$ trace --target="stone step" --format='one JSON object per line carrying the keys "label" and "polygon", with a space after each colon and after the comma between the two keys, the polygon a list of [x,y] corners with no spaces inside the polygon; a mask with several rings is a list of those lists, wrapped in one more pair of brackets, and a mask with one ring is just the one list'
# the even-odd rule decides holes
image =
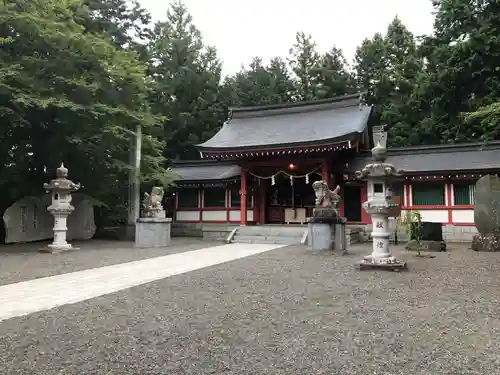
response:
{"label": "stone step", "polygon": [[288,237],[267,235],[265,236],[261,236],[257,235],[253,236],[247,235],[240,235],[238,232],[234,237],[232,242],[237,243],[264,243],[287,244],[300,244],[302,237],[296,236],[293,237],[289,236]]}
{"label": "stone step", "polygon": [[239,227],[238,230],[238,234],[245,235],[258,235],[265,236],[269,235],[273,236],[290,237],[302,236],[307,229],[302,227],[292,228],[280,227],[276,228],[270,227],[272,228],[266,227]]}
{"label": "stone step", "polygon": [[253,244],[267,244],[286,245],[290,245],[292,244],[280,242],[268,240],[258,239],[254,239],[250,240],[246,239],[247,240],[233,240],[232,243],[236,243]]}

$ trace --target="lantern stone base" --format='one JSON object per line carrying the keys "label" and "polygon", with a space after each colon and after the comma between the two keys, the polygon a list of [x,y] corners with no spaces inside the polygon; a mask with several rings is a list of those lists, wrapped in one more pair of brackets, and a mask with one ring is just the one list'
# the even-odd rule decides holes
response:
{"label": "lantern stone base", "polygon": [[346,251],[345,226],[345,218],[337,217],[314,217],[309,219],[308,226],[308,242],[312,250],[342,250],[345,255]]}
{"label": "lantern stone base", "polygon": [[500,235],[496,234],[476,234],[473,238],[471,246],[471,249],[475,251],[494,252],[500,252]]}
{"label": "lantern stone base", "polygon": [[45,247],[39,249],[39,252],[44,253],[58,253],[66,251],[75,250],[79,250],[79,248],[75,247],[74,248],[71,244],[67,243],[68,244],[50,244]]}
{"label": "lantern stone base", "polygon": [[395,257],[392,256],[383,258],[378,258],[371,256],[366,256],[363,260],[359,265],[360,270],[371,269],[381,269],[390,270],[394,271],[407,270],[407,262],[401,262],[397,261]]}
{"label": "lantern stone base", "polygon": [[165,247],[169,245],[171,241],[171,226],[172,218],[158,217],[149,218],[139,218],[136,223],[135,242],[135,247],[142,248],[146,248]]}

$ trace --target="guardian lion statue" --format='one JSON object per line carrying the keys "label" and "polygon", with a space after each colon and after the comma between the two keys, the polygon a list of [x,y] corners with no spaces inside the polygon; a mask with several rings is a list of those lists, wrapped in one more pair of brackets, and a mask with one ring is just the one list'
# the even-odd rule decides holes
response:
{"label": "guardian lion statue", "polygon": [[142,201],[142,205],[143,211],[146,217],[152,217],[157,216],[159,212],[163,211],[162,201],[164,194],[164,187],[153,187],[151,193],[152,194],[144,193],[144,197]]}
{"label": "guardian lion statue", "polygon": [[324,203],[325,208],[331,208],[337,210],[338,205],[341,199],[340,195],[337,193],[341,190],[339,184],[333,191],[329,190],[327,183],[321,179],[321,181],[317,181],[312,184],[312,187],[315,193],[316,200],[315,201],[316,207],[322,207],[323,203]]}

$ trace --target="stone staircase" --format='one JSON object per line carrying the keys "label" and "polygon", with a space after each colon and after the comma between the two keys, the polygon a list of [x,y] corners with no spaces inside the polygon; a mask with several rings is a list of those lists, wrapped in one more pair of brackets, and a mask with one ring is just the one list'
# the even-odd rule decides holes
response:
{"label": "stone staircase", "polygon": [[227,243],[241,243],[264,244],[269,244],[292,245],[296,244],[307,243],[307,226],[293,226],[265,225],[263,226],[242,226],[235,228],[227,238]]}

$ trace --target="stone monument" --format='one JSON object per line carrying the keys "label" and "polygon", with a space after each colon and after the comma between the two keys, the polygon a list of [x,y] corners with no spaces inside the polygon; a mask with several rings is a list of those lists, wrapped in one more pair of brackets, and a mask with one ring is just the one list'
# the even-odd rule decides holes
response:
{"label": "stone monument", "polygon": [[474,236],[471,245],[472,250],[477,251],[486,251],[493,252],[500,251],[500,178],[495,175],[487,175],[480,178],[476,184],[475,194],[474,219],[476,227],[479,233]]}
{"label": "stone monument", "polygon": [[171,239],[171,218],[166,218],[166,215],[162,205],[164,191],[163,187],[153,187],[151,194],[145,193],[142,203],[141,217],[137,219],[135,238],[135,246],[143,248],[160,247],[169,246]]}
{"label": "stone monument", "polygon": [[[3,215],[4,226],[5,230],[5,244],[21,243],[41,241],[53,238],[54,217],[48,212],[47,208],[52,202],[52,194],[46,194],[42,196],[26,196],[17,201],[7,208]],[[92,197],[79,193],[71,194],[71,205],[74,206],[74,210],[68,218],[67,223],[68,228],[66,235],[66,240],[88,240],[92,238],[96,231],[96,227],[94,217],[94,209],[95,201]]]}
{"label": "stone monument", "polygon": [[54,253],[74,249],[71,244],[68,243],[66,238],[67,234],[67,217],[75,210],[71,203],[72,198],[71,193],[80,189],[81,185],[79,183],[75,183],[67,179],[68,171],[61,162],[61,166],[56,171],[57,178],[52,180],[49,184],[45,183],[43,187],[46,191],[51,193],[51,204],[47,209],[54,218],[53,237],[53,243],[48,245],[46,248],[40,249],[41,252],[47,252]]}
{"label": "stone monument", "polygon": [[338,209],[338,205],[341,199],[339,194],[340,186],[337,186],[333,191],[329,190],[327,183],[324,181],[315,181],[312,186],[315,193],[315,203],[316,207],[313,210],[313,217],[309,218],[308,223],[308,240],[312,250],[342,250],[344,255],[346,253],[345,232],[345,218],[340,217]]}
{"label": "stone monument", "polygon": [[401,269],[406,269],[407,265],[398,261],[391,254],[389,246],[389,240],[391,233],[389,226],[389,218],[398,206],[392,199],[392,194],[391,183],[403,176],[403,170],[398,170],[391,164],[385,162],[387,157],[387,149],[379,141],[372,151],[373,163],[367,165],[360,171],[356,171],[356,178],[360,180],[365,180],[368,184],[368,200],[362,204],[364,209],[371,217],[373,229],[372,230],[373,251],[371,255],[365,257],[360,264],[360,269],[371,268],[383,268],[397,271]]}

